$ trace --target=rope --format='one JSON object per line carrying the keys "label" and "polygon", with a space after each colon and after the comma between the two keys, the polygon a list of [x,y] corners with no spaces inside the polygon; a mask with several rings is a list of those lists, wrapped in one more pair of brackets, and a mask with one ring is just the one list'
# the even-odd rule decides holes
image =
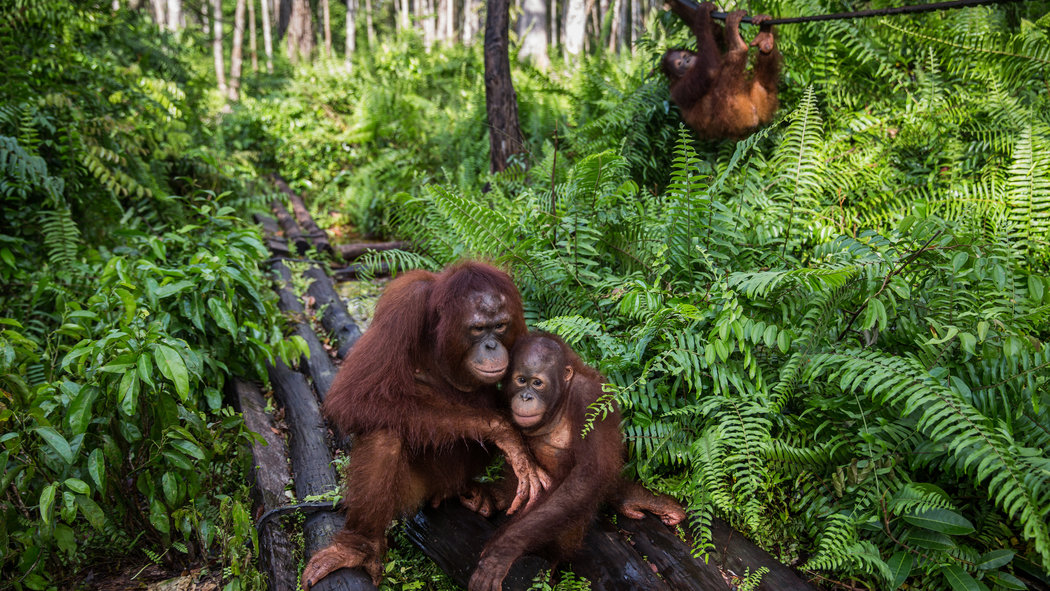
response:
{"label": "rope", "polygon": [[[768,20],[766,24],[773,25],[820,21],[862,18],[890,15],[928,12],[974,6],[1017,2],[1022,0],[951,0],[953,1],[937,2],[928,4],[865,10],[860,11],[799,17],[779,18]],[[714,19],[725,20],[727,13],[721,12],[712,12],[710,16]],[[699,4],[694,0],[677,0],[698,10]],[[751,24],[752,18],[745,16],[741,22]]]}

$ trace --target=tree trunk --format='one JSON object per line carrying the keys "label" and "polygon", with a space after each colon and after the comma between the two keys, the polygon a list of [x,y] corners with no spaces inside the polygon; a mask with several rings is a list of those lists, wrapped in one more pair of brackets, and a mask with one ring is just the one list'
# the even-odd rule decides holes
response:
{"label": "tree trunk", "polygon": [[478,14],[478,5],[476,0],[463,0],[463,7],[461,33],[461,37],[463,45],[471,45],[478,31],[477,23],[479,19]]}
{"label": "tree trunk", "polygon": [[549,22],[550,27],[548,37],[550,46],[554,46],[558,44],[558,27],[560,19],[557,18],[558,12],[558,0],[550,0],[549,9],[547,14],[550,15]]}
{"label": "tree trunk", "polygon": [[226,97],[228,92],[225,74],[224,58],[222,37],[223,33],[223,25],[221,0],[211,0],[211,19],[213,27],[213,34],[212,39],[214,64],[218,88],[222,96]]}
{"label": "tree trunk", "polygon": [[365,12],[367,35],[370,52],[376,45],[376,34],[373,21],[372,6],[372,0],[365,0]]}
{"label": "tree trunk", "polygon": [[346,29],[345,33],[346,37],[345,42],[345,63],[348,70],[352,65],[352,57],[356,49],[356,26],[357,0],[346,0],[346,16],[345,23]]}
{"label": "tree trunk", "polygon": [[239,100],[239,91],[243,62],[243,45],[245,25],[245,16],[247,0],[237,0],[234,19],[233,38],[233,44],[231,54],[231,64],[227,97],[231,101],[235,102]]}
{"label": "tree trunk", "polygon": [[409,0],[400,0],[400,9],[398,15],[398,31],[403,33],[409,30],[411,19]]}
{"label": "tree trunk", "polygon": [[509,24],[509,0],[488,0],[484,41],[484,62],[487,110],[490,140],[490,168],[492,172],[501,172],[508,167],[510,156],[521,151],[524,142],[518,119],[518,109],[510,73],[508,32]]}
{"label": "tree trunk", "polygon": [[547,70],[550,64],[548,54],[548,42],[545,0],[522,0],[522,11],[517,24],[517,30],[520,44],[519,57],[531,59],[536,67],[542,70]]}
{"label": "tree trunk", "polygon": [[332,58],[332,44],[331,25],[329,0],[320,0],[320,4],[322,12],[324,41],[325,58]]}
{"label": "tree trunk", "polygon": [[183,23],[182,0],[167,0],[167,15],[168,30],[173,31],[181,30]]}
{"label": "tree trunk", "polygon": [[314,32],[312,18],[308,0],[293,0],[287,35],[287,46],[289,58],[293,63],[298,63],[299,59],[310,60],[315,47]]}
{"label": "tree trunk", "polygon": [[273,61],[273,38],[271,26],[272,6],[272,0],[261,0],[260,9],[262,20],[264,49],[267,73],[271,74],[274,72]]}
{"label": "tree trunk", "polygon": [[615,0],[615,4],[611,5],[612,15],[612,22],[610,28],[608,43],[607,49],[611,52],[618,51],[622,45],[622,41],[619,34],[619,30],[621,25],[621,6],[625,0]]}
{"label": "tree trunk", "polygon": [[155,22],[161,30],[165,30],[167,26],[166,7],[166,0],[151,0],[150,4],[151,12]]}
{"label": "tree trunk", "polygon": [[632,0],[632,8],[631,13],[632,17],[631,22],[631,39],[635,40],[639,39],[644,31],[644,5],[642,0]]}
{"label": "tree trunk", "polygon": [[449,0],[437,0],[436,5],[436,22],[435,41],[446,43],[450,40],[450,36],[448,32],[448,7],[452,2]]}
{"label": "tree trunk", "polygon": [[249,41],[249,49],[253,72],[258,72],[257,42],[255,4],[255,0],[248,0]]}
{"label": "tree trunk", "polygon": [[274,4],[274,10],[273,19],[276,29],[276,34],[275,38],[279,40],[285,35],[290,25],[293,8],[293,2],[296,0],[273,0]]}
{"label": "tree trunk", "polygon": [[416,11],[417,25],[422,24],[424,47],[428,52],[433,44],[435,35],[435,26],[433,4],[433,0],[416,0]]}
{"label": "tree trunk", "polygon": [[567,59],[574,63],[576,58],[583,50],[586,27],[586,9],[585,0],[567,0],[566,9],[564,40],[564,46]]}

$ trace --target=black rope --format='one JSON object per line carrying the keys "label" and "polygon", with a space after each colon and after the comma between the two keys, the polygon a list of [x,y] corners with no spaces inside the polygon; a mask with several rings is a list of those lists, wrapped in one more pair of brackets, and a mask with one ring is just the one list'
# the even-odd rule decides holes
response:
{"label": "black rope", "polygon": [[[879,16],[927,12],[983,5],[990,5],[1017,2],[1022,0],[953,0],[928,4],[865,10],[852,12],[808,16],[770,19],[765,24],[774,25],[833,20],[874,17]],[[720,12],[712,12],[710,16],[714,19],[725,20],[728,13]],[[698,10],[699,4],[694,0],[677,0]],[[744,17],[741,22],[746,23],[751,23],[752,17]]]}
{"label": "black rope", "polygon": [[294,512],[309,515],[320,512],[334,512],[339,510],[337,506],[331,501],[323,502],[308,502],[278,506],[264,513],[256,523],[256,528],[261,532],[266,525],[275,517],[281,515]]}

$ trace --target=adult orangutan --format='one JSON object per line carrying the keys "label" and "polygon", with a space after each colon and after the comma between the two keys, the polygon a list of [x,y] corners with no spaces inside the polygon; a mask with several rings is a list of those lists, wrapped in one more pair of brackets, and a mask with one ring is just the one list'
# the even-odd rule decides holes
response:
{"label": "adult orangutan", "polygon": [[[499,591],[514,561],[526,552],[547,550],[555,559],[569,557],[577,549],[603,500],[618,504],[628,517],[641,518],[640,508],[650,510],[672,525],[681,521],[686,515],[678,503],[665,495],[653,495],[638,484],[621,478],[623,451],[619,412],[614,408],[600,420],[596,420],[586,436],[581,435],[589,408],[602,396],[603,378],[596,370],[586,365],[563,341],[552,335],[534,333],[521,338],[513,350],[511,368],[504,383],[504,395],[509,403],[513,421],[522,431],[536,459],[552,478],[551,486],[533,505],[524,509],[503,525],[486,545],[469,584],[469,591]],[[508,475],[491,490],[492,498],[480,495],[464,499],[466,505],[485,514],[506,504],[517,484],[513,475]]]}
{"label": "adult orangutan", "polygon": [[488,441],[503,451],[518,480],[512,511],[535,501],[550,481],[544,470],[537,468],[520,434],[499,410],[497,386],[509,365],[509,349],[525,331],[521,299],[508,274],[476,261],[445,268],[440,274],[415,270],[392,281],[378,303],[371,327],[356,344],[342,366],[322,407],[327,418],[341,430],[356,437],[346,472],[346,492],[342,506],[347,515],[344,529],[337,533],[331,545],[312,556],[301,578],[306,589],[339,567],[363,567],[376,583],[380,580],[386,548],[385,529],[396,516],[416,509],[425,501],[457,496],[468,488],[472,477],[487,465],[491,453],[482,446]]}
{"label": "adult orangutan", "polygon": [[742,138],[771,120],[778,106],[777,90],[781,59],[771,25],[765,24],[771,17],[764,15],[753,16],[752,23],[760,26],[760,31],[749,45],[758,47],[759,51],[751,77],[747,74],[748,46],[740,35],[739,26],[745,11],[734,11],[727,16],[724,37],[726,48],[724,56],[719,46],[723,31],[710,16],[716,5],[705,1],[695,9],[679,0],[669,0],[672,11],[689,24],[697,40],[697,51],[675,49],[667,51],[662,60],[662,68],[670,82],[671,97],[680,110],[684,121],[703,138]]}

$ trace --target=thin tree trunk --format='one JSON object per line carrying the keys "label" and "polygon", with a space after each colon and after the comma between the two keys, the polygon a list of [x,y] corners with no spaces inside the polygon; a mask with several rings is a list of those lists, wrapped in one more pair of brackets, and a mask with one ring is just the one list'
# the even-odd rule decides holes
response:
{"label": "thin tree trunk", "polygon": [[255,0],[248,0],[249,41],[249,49],[252,67],[252,72],[258,72],[257,38],[256,25]]}
{"label": "thin tree trunk", "polygon": [[520,45],[519,56],[527,59],[531,59],[536,67],[546,71],[549,67],[548,44],[546,13],[546,0],[522,0],[522,10],[517,25],[517,31]]}
{"label": "thin tree trunk", "polygon": [[451,0],[437,0],[435,9],[436,11],[436,22],[435,41],[445,43],[449,40],[447,18],[448,20],[448,7]]}
{"label": "thin tree trunk", "polygon": [[322,13],[324,31],[324,48],[326,58],[332,58],[332,45],[331,24],[329,0],[320,0],[320,2]]}
{"label": "thin tree trunk", "polygon": [[234,102],[239,100],[239,91],[243,62],[243,45],[245,26],[245,16],[247,0],[237,0],[234,19],[233,38],[233,44],[231,54],[231,63],[228,92],[227,96],[229,100]]}
{"label": "thin tree trunk", "polygon": [[222,34],[223,36],[223,25],[221,0],[211,0],[211,19],[213,27],[213,34],[212,38],[214,65],[217,79],[218,88],[222,96],[226,97],[228,92],[225,74],[223,47]]}
{"label": "thin tree trunk", "polygon": [[352,58],[356,48],[356,24],[357,0],[346,0],[345,39],[345,63],[348,70],[352,65]]}
{"label": "thin tree trunk", "polygon": [[490,168],[492,172],[501,172],[508,167],[510,156],[521,151],[524,143],[518,117],[518,109],[511,77],[509,58],[509,0],[488,0],[484,41],[484,61],[487,111],[490,137]]}
{"label": "thin tree trunk", "polygon": [[403,33],[409,30],[411,19],[409,0],[400,0],[400,10],[398,16],[398,31]]}
{"label": "thin tree trunk", "polygon": [[162,31],[167,28],[166,6],[166,0],[151,0],[150,4],[153,17],[155,22]]}
{"label": "thin tree trunk", "polygon": [[291,17],[293,10],[293,4],[296,0],[274,0],[274,11],[273,20],[276,32],[275,38],[279,40],[286,34],[291,22]]}
{"label": "thin tree trunk", "polygon": [[463,45],[471,45],[477,33],[478,12],[478,6],[476,0],[463,0],[463,7],[461,33],[461,37]]}
{"label": "thin tree trunk", "polygon": [[620,8],[624,0],[615,0],[615,3],[611,6],[612,16],[612,22],[610,28],[608,43],[607,47],[609,52],[617,51],[620,46],[620,41],[618,32],[620,25]]}
{"label": "thin tree trunk", "polygon": [[444,40],[451,45],[455,40],[455,12],[456,0],[444,0],[445,10],[445,27]]}
{"label": "thin tree trunk", "polygon": [[167,15],[168,29],[171,31],[177,31],[182,29],[184,17],[182,7],[182,0],[167,0]]}
{"label": "thin tree trunk", "polygon": [[271,26],[272,6],[272,0],[261,0],[260,11],[262,19],[264,49],[267,73],[271,74],[274,72],[273,59],[273,39]]}
{"label": "thin tree trunk", "polygon": [[560,19],[557,17],[558,13],[558,0],[550,0],[548,15],[550,15],[549,22],[550,26],[549,37],[549,44],[555,47],[558,43],[558,28]]}
{"label": "thin tree trunk", "polygon": [[372,6],[372,0],[365,0],[365,12],[367,36],[370,51],[376,46],[376,34],[373,21]]}
{"label": "thin tree trunk", "polygon": [[[644,6],[642,0],[632,0],[631,39],[636,40],[640,38],[643,32],[644,24]],[[633,43],[632,45],[632,52],[633,50]]]}
{"label": "thin tree trunk", "polygon": [[315,41],[312,17],[308,0],[293,0],[287,35],[287,42],[289,58],[293,63],[297,63],[301,59],[309,61],[315,48]]}
{"label": "thin tree trunk", "polygon": [[566,59],[575,62],[575,57],[582,53],[584,45],[584,39],[586,31],[586,9],[585,0],[567,0],[566,5],[564,44],[566,55]]}

